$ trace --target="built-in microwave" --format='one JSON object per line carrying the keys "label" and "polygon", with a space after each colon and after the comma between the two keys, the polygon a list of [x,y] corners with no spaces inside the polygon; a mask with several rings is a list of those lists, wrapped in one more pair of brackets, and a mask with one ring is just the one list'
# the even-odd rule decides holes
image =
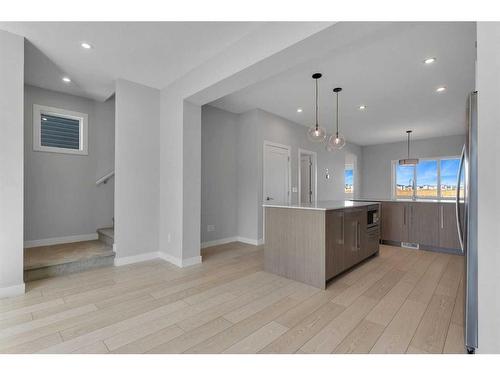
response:
{"label": "built-in microwave", "polygon": [[380,219],[379,213],[379,209],[374,207],[369,207],[367,211],[367,226],[368,228],[378,226],[379,224],[379,217]]}

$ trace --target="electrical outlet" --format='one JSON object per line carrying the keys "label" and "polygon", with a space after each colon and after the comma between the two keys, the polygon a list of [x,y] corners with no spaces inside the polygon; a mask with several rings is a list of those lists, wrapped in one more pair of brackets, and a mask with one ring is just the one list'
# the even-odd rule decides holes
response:
{"label": "electrical outlet", "polygon": [[207,225],[207,232],[211,232],[215,231],[215,225]]}

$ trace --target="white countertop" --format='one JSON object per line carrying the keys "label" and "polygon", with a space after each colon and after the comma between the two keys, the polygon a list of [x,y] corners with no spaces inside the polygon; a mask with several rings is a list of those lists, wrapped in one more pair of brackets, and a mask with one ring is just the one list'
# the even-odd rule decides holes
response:
{"label": "white countertop", "polygon": [[455,199],[418,199],[414,200],[410,199],[389,199],[385,198],[381,199],[369,198],[356,198],[358,199],[354,199],[354,201],[363,202],[396,202],[409,203],[413,202],[420,203],[455,203]]}
{"label": "white countertop", "polygon": [[339,200],[330,200],[326,201],[318,201],[311,203],[294,204],[286,203],[267,203],[263,204],[263,207],[287,208],[300,209],[320,210],[323,211],[356,207],[364,207],[370,205],[377,204],[380,202],[368,201],[353,201],[347,200],[343,201]]}

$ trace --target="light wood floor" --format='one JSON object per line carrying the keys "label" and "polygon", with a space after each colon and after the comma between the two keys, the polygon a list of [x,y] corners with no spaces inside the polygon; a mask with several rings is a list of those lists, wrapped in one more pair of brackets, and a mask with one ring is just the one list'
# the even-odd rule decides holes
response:
{"label": "light wood floor", "polygon": [[0,352],[7,353],[366,353],[463,353],[463,258],[458,256],[382,246],[380,254],[334,280],[325,292],[263,271],[263,249],[253,246],[233,243],[204,250],[203,264],[181,269],[160,260],[119,267],[108,267],[62,277],[35,281],[27,284],[28,292],[22,296],[0,300]]}

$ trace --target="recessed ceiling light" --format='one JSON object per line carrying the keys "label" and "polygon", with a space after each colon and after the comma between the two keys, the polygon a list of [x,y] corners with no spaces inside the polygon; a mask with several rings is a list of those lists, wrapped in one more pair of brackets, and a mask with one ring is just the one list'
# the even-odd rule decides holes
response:
{"label": "recessed ceiling light", "polygon": [[297,112],[300,113],[304,112],[303,111],[303,109],[301,108],[297,108]]}
{"label": "recessed ceiling light", "polygon": [[427,57],[424,61],[424,64],[430,64],[434,63],[437,59],[438,58],[432,57],[428,58]]}
{"label": "recessed ceiling light", "polygon": [[82,48],[87,49],[91,49],[92,47],[89,43],[85,42],[82,42],[81,45]]}
{"label": "recessed ceiling light", "polygon": [[360,105],[359,108],[359,110],[363,111],[364,110],[367,108],[366,105]]}
{"label": "recessed ceiling light", "polygon": [[436,92],[440,93],[446,91],[447,88],[445,86],[441,86],[437,88],[436,87]]}
{"label": "recessed ceiling light", "polygon": [[68,77],[63,77],[62,80],[67,83],[70,83],[71,81],[72,80]]}

